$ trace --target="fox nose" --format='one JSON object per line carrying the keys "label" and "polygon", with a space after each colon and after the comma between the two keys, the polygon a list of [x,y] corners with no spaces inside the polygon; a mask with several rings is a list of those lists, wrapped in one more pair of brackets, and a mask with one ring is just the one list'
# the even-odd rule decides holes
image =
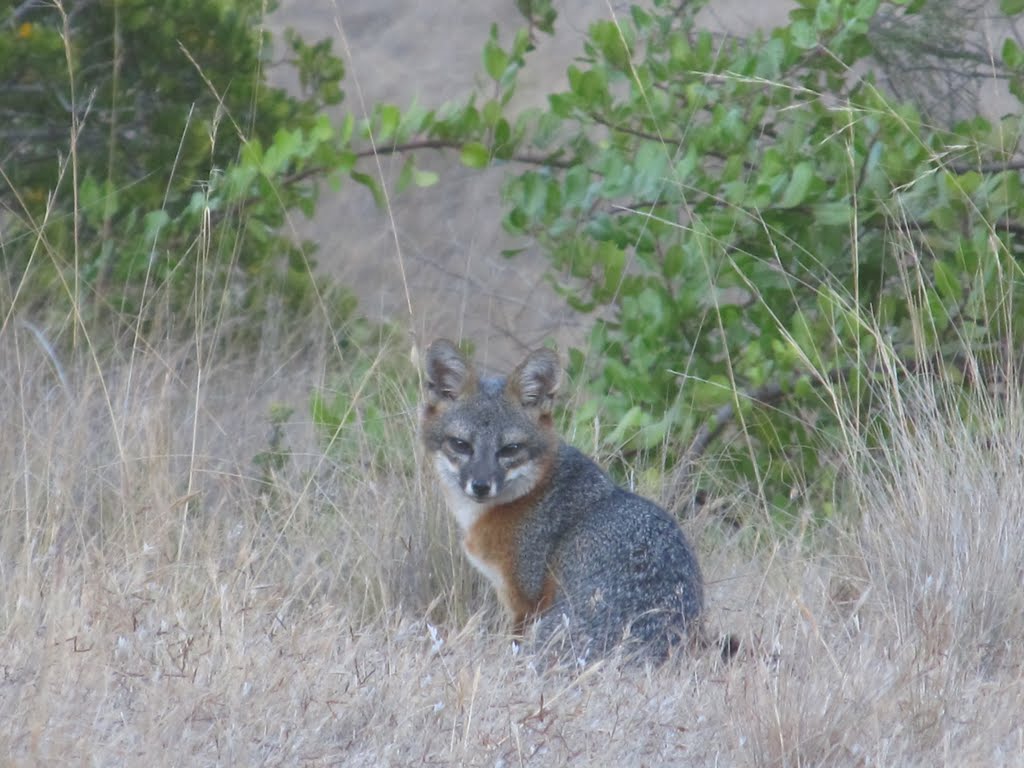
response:
{"label": "fox nose", "polygon": [[491,484],[486,482],[471,481],[470,486],[470,492],[473,497],[477,499],[482,499],[488,496],[491,490]]}

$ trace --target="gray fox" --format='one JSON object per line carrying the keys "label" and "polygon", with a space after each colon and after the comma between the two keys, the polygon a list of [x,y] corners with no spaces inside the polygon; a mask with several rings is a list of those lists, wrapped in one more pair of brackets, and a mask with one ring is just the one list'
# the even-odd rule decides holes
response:
{"label": "gray fox", "polygon": [[699,640],[697,623],[703,608],[703,580],[696,556],[676,521],[658,505],[617,486],[597,464],[559,438],[552,419],[553,400],[563,372],[555,352],[541,348],[529,354],[508,377],[486,377],[471,366],[453,342],[438,339],[426,350],[424,364],[427,389],[421,412],[421,437],[439,478],[446,500],[464,534],[463,547],[471,563],[489,579],[521,634],[538,618],[538,639],[549,638],[564,625],[575,656],[602,654],[625,640],[638,643],[643,656],[663,660],[675,644],[689,634]]}

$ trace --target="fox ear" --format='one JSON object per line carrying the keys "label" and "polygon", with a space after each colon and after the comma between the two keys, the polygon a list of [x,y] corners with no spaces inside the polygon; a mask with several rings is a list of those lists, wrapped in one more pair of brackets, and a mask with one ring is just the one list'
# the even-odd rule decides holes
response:
{"label": "fox ear", "polygon": [[558,355],[551,350],[543,348],[531,352],[509,377],[508,387],[510,396],[517,399],[523,407],[537,408],[542,414],[550,413],[553,405],[553,398],[560,384],[562,371]]}
{"label": "fox ear", "polygon": [[430,344],[426,351],[424,369],[427,382],[429,400],[433,405],[443,400],[455,400],[466,391],[472,376],[469,365],[457,346],[447,339],[439,339]]}

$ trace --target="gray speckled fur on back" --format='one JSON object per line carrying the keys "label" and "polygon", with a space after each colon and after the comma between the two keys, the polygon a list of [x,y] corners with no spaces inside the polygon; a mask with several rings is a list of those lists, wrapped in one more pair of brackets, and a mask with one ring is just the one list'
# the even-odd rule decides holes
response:
{"label": "gray speckled fur on back", "polygon": [[556,575],[559,587],[554,606],[543,616],[538,633],[539,642],[549,642],[556,631],[564,628],[571,651],[580,658],[603,653],[622,642],[642,644],[643,653],[659,660],[666,656],[670,648],[685,636],[687,627],[699,617],[703,608],[703,580],[696,556],[676,521],[654,503],[616,486],[597,465],[574,448],[562,444],[554,477],[548,492],[535,507],[531,525],[523,529],[521,552],[526,557],[549,543],[548,564]]}

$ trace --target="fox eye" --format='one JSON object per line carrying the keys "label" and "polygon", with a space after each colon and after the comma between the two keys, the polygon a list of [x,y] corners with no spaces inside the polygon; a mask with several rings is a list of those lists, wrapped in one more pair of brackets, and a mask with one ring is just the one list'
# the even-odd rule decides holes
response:
{"label": "fox eye", "polygon": [[464,455],[468,455],[472,454],[472,447],[470,443],[457,437],[448,437],[446,442],[451,451],[457,454]]}
{"label": "fox eye", "polygon": [[503,446],[498,450],[497,454],[499,458],[511,458],[520,452],[522,448],[521,444],[517,443],[510,443]]}

